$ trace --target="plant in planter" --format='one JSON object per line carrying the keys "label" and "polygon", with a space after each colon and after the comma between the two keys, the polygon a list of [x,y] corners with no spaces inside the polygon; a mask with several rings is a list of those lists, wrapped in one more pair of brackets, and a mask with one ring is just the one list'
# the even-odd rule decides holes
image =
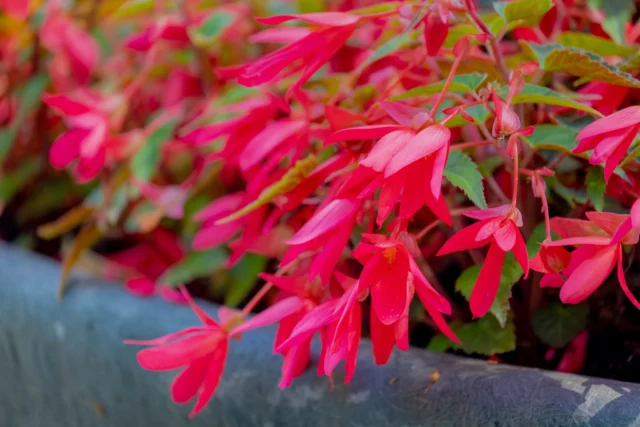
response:
{"label": "plant in planter", "polygon": [[[283,357],[281,387],[286,387],[309,366],[312,339],[319,335],[322,345],[317,374],[329,376],[343,360],[348,383],[354,374],[361,336],[370,335],[375,363],[386,364],[394,348],[407,350],[411,342],[437,350],[483,355],[492,359],[571,372],[604,373],[589,347],[590,337],[603,335],[602,320],[632,349],[640,344],[622,331],[638,317],[640,291],[626,279],[634,274],[640,217],[636,136],[640,128],[636,44],[640,28],[632,24],[634,1],[615,10],[597,1],[500,1],[483,10],[472,0],[385,2],[158,2],[134,0],[66,3],[4,2],[5,30],[1,146],[4,238],[18,238],[35,249],[62,257],[61,297],[72,267],[82,265],[108,277],[125,279],[127,290],[141,296],[158,294],[172,302],[189,304],[202,324],[155,339],[127,343],[150,346],[137,354],[142,368],[159,371],[181,369],[170,390],[177,404],[196,399],[193,416],[211,399],[223,374],[228,348],[246,331],[277,323],[274,350]],[[214,320],[192,301],[190,292],[227,304]]]}

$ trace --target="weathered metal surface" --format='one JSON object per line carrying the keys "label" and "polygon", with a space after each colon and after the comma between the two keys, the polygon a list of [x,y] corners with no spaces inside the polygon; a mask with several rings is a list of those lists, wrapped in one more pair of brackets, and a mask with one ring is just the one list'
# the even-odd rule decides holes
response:
{"label": "weathered metal surface", "polygon": [[[535,426],[640,426],[640,385],[505,366],[417,350],[395,354],[387,366],[373,366],[369,342],[362,345],[356,375],[350,385],[343,385],[338,375],[333,393],[326,378],[316,376],[313,367],[288,390],[278,390],[281,357],[271,355],[272,329],[247,333],[241,342],[234,342],[219,391],[206,410],[193,420],[186,419],[191,406],[176,406],[170,400],[168,388],[175,373],[148,373],[137,366],[134,347],[122,345],[123,339],[144,339],[158,336],[195,324],[196,320],[188,308],[169,304],[159,299],[139,299],[129,295],[116,285],[93,280],[75,280],[62,303],[56,303],[55,296],[59,267],[52,261],[8,247],[0,247],[0,427],[80,427],[243,426]],[[430,385],[430,377],[436,368],[440,374],[439,380]]]}

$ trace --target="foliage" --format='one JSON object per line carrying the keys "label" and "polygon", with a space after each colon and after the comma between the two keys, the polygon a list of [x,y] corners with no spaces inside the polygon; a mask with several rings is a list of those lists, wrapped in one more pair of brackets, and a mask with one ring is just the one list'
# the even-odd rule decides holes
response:
{"label": "foliage", "polygon": [[[569,363],[565,358],[584,353],[590,328],[587,313],[599,310],[598,289],[614,270],[620,289],[606,287],[639,308],[638,289],[625,279],[640,229],[640,168],[636,138],[640,129],[638,27],[629,23],[636,9],[633,1],[496,1],[489,10],[478,10],[475,0],[373,1],[156,2],[145,0],[1,1],[0,140],[0,204],[3,222],[2,237],[62,258],[61,298],[72,268],[84,268],[124,282],[127,290],[138,296],[159,295],[174,303],[190,303],[203,324],[171,338],[174,342],[140,351],[138,359],[143,368],[159,370],[187,367],[172,386],[173,399],[182,403],[198,396],[193,415],[207,403],[220,380],[228,347],[246,331],[278,322],[275,351],[284,356],[282,388],[307,367],[313,334],[323,338],[320,372],[329,376],[342,359],[350,381],[363,331],[370,333],[376,364],[386,364],[394,347],[406,350],[419,322],[434,328],[430,349],[522,360],[525,353],[540,366],[549,366],[530,346],[566,348],[562,364],[581,368],[584,361]],[[221,308],[219,319],[211,319],[194,305],[186,288],[238,310]]]}

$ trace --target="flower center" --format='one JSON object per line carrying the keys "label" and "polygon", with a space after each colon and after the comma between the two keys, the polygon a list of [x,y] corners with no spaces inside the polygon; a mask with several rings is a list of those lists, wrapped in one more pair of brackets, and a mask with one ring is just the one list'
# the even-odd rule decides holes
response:
{"label": "flower center", "polygon": [[383,250],[383,255],[387,261],[389,265],[391,265],[395,263],[396,256],[397,252],[397,248],[394,246],[390,247]]}

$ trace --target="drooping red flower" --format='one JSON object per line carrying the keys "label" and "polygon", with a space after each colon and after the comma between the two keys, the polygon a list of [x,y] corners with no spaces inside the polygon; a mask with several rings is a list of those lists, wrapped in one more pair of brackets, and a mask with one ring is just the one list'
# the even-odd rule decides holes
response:
{"label": "drooping red flower", "polygon": [[184,296],[203,326],[189,328],[152,340],[126,340],[125,344],[152,346],[137,353],[137,359],[142,368],[152,371],[182,370],[175,378],[171,386],[171,396],[175,403],[184,404],[197,396],[197,400],[189,417],[194,417],[203,409],[213,396],[221,379],[227,357],[230,338],[237,338],[243,333],[253,329],[264,327],[274,323],[298,311],[304,302],[299,297],[291,297],[283,300],[257,315],[243,322],[242,315],[224,307],[218,311],[220,322],[215,321],[203,310],[195,304],[189,294],[183,289]]}
{"label": "drooping red flower", "polygon": [[572,151],[576,153],[583,153],[589,150],[593,150],[589,159],[590,164],[598,164],[605,163],[604,170],[605,179],[609,180],[614,171],[623,159],[640,128],[640,107],[633,106],[616,112],[606,117],[599,119],[583,128],[576,137],[578,144]]}
{"label": "drooping red flower", "polygon": [[510,205],[504,205],[499,207],[469,212],[464,215],[480,221],[461,230],[452,236],[443,246],[438,253],[439,256],[454,252],[482,247],[489,244],[489,250],[471,294],[470,301],[470,309],[475,317],[481,317],[488,312],[496,296],[500,281],[503,263],[506,252],[511,251],[527,277],[529,269],[529,262],[525,242],[518,228],[522,226],[522,216],[518,209]]}
{"label": "drooping red flower", "polygon": [[436,56],[446,39],[449,31],[449,17],[448,2],[439,1],[434,3],[430,10],[423,19],[424,27],[424,38],[428,56]]}
{"label": "drooping red flower", "polygon": [[571,261],[563,272],[566,279],[560,291],[560,298],[564,303],[573,304],[580,303],[598,289],[617,265],[617,274],[620,285],[624,293],[635,306],[640,310],[640,303],[628,287],[624,273],[622,244],[637,244],[640,230],[630,230],[625,233],[620,232],[622,224],[631,216],[601,212],[586,212],[588,221],[574,219],[556,218],[551,227],[564,239],[543,243],[547,247],[568,246],[579,246],[571,254]]}

